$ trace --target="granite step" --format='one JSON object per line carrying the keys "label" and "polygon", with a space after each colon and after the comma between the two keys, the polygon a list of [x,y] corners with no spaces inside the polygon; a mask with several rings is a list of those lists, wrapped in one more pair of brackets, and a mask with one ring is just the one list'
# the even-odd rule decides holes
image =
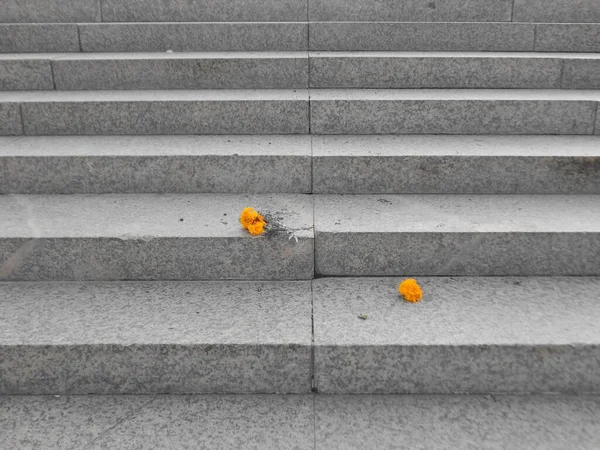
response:
{"label": "granite step", "polygon": [[318,194],[577,194],[600,194],[600,136],[460,136],[436,135],[408,136],[312,136],[313,162],[312,192]]}
{"label": "granite step", "polygon": [[[547,23],[497,22],[491,23],[481,22],[463,23],[441,22],[405,22],[383,21],[364,22],[360,21],[347,21],[343,22],[309,22],[310,34],[309,48],[313,51],[398,51],[406,52],[419,51],[455,52],[600,52],[600,23],[569,23],[563,24]],[[400,5],[406,2],[394,2]]]}
{"label": "granite step", "polygon": [[166,23],[148,22],[144,23],[56,23],[0,24],[0,53],[37,52],[185,52],[263,51],[306,51],[308,47],[308,22],[205,22]]}
{"label": "granite step", "polygon": [[311,282],[174,282],[0,283],[0,366],[3,374],[0,380],[0,394],[176,394],[185,393],[309,393],[311,389]]}
{"label": "granite step", "polygon": [[100,91],[24,91],[0,92],[0,120],[0,135],[119,135],[148,134],[152,135],[199,134],[303,134],[309,131],[309,111],[308,92],[304,90],[269,90],[196,90]]}
{"label": "granite step", "polygon": [[403,278],[346,278],[318,279],[313,282],[315,385],[320,394],[378,394],[401,393],[423,394],[482,393],[600,393],[600,330],[597,325],[600,317],[600,278],[561,277],[484,278],[425,278],[418,278],[425,295],[420,303],[409,303],[400,298],[396,287]]}
{"label": "granite step", "polygon": [[464,88],[505,89],[600,89],[600,55],[596,54],[548,53],[466,52],[310,52],[311,75],[310,82],[312,88],[439,88],[443,89]]}
{"label": "granite step", "polygon": [[600,196],[589,195],[381,195],[315,195],[315,268],[317,276],[401,276],[405,275],[436,276],[503,276],[600,275]]}
{"label": "granite step", "polygon": [[45,194],[176,193],[312,193],[311,143],[309,135],[261,135],[252,136],[72,136],[0,137],[0,194]]}
{"label": "granite step", "polygon": [[196,52],[192,53],[18,53],[0,54],[0,90],[119,90],[170,89],[304,89],[311,88],[456,88],[513,89],[600,89],[600,56],[595,54],[575,53],[442,52],[313,52],[309,55],[305,52]]}
{"label": "granite step", "polygon": [[600,91],[549,90],[459,89],[454,90],[426,89],[382,89],[312,89],[310,93],[311,123],[311,133],[316,134],[484,134],[585,135],[600,134],[600,126],[595,126],[597,105],[600,100]]}
{"label": "granite step", "polygon": [[[313,206],[311,197],[306,195],[158,194],[102,195],[0,195],[0,280],[18,281],[91,280],[282,280],[313,279],[314,272]],[[249,206],[278,215],[286,226],[296,231],[297,242],[283,233],[271,237],[263,236],[253,237],[240,226],[239,217],[242,209]]]}
{"label": "granite step", "polygon": [[117,90],[188,89],[308,89],[308,60],[306,52],[203,52],[191,53],[82,53],[0,54],[0,90]]}
{"label": "granite step", "polygon": [[0,406],[6,413],[0,419],[0,447],[13,449],[34,447],[55,450],[91,448],[118,448],[123,450],[165,448],[176,450],[189,448],[252,449],[262,450],[268,448],[306,450],[324,449],[357,450],[411,448],[443,449],[454,448],[511,448],[545,450],[596,450],[600,445],[600,433],[596,420],[600,412],[600,396],[538,395],[516,396],[506,395],[486,396],[464,395],[460,396],[400,395],[322,396],[323,395],[192,395],[98,396],[0,396]]}

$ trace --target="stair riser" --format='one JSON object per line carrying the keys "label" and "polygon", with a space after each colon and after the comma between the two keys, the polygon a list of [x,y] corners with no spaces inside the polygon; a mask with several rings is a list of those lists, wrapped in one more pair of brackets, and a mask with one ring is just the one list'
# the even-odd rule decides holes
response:
{"label": "stair riser", "polygon": [[475,101],[463,100],[318,100],[312,99],[311,104],[311,132],[315,134],[514,134],[538,134],[593,135],[597,103],[585,101],[555,101],[481,100]]}
{"label": "stair riser", "polygon": [[[308,110],[309,104],[307,100],[224,101],[108,101],[32,102],[0,104],[0,116],[4,117],[0,135],[97,135],[166,134],[304,134],[310,132],[315,134],[468,134],[525,135],[593,135],[595,129],[597,101],[498,100],[312,100],[310,102],[310,128]],[[600,134],[600,127],[596,127],[596,134]],[[23,116],[21,124],[20,108]]]}
{"label": "stair riser", "polygon": [[492,233],[444,233],[442,226],[439,232],[408,233],[404,232],[390,233],[348,232],[333,233],[320,231],[317,221],[315,244],[315,272],[321,276],[395,276],[408,275],[431,276],[518,276],[600,275],[598,260],[600,253],[600,233],[526,233],[522,232]]}
{"label": "stair riser", "polygon": [[495,156],[414,156],[390,157],[368,156],[313,157],[313,194],[374,194],[383,193],[396,194],[400,193],[415,194],[425,193],[440,194],[600,194],[600,156],[559,157]]}
{"label": "stair riser", "polygon": [[338,22],[285,22],[273,23],[174,23],[50,24],[0,24],[0,53],[34,52],[165,52],[171,50],[175,52],[222,51],[306,51],[310,48],[314,51],[466,51],[539,52],[600,52],[600,24],[593,23],[545,24],[511,23],[482,23]]}
{"label": "stair riser", "polygon": [[498,22],[511,21],[512,0],[484,0],[467,4],[460,0],[448,0],[441,2],[425,2],[418,0],[411,0],[399,2],[391,0],[382,1],[378,0],[309,0],[309,14],[310,20],[331,22],[360,21],[441,22]]}
{"label": "stair riser", "polygon": [[0,395],[35,394],[134,394],[235,393],[309,393],[311,389],[311,346],[292,345],[194,345],[142,344],[123,346],[106,344],[102,345],[36,346],[14,346],[0,347],[0,366],[5,374],[0,381]]}
{"label": "stair riser", "polygon": [[193,59],[146,60],[125,60],[59,61],[52,62],[57,90],[64,90],[188,89],[306,89],[308,85],[308,58],[204,59]]}
{"label": "stair riser", "polygon": [[600,60],[566,60],[546,58],[476,58],[462,57],[458,58],[442,57],[362,57],[358,56],[340,57],[316,56],[310,58],[311,72],[310,82],[312,88],[444,88],[523,89],[600,89]]}
{"label": "stair riser", "polygon": [[173,0],[157,2],[146,0],[123,2],[116,0],[80,0],[76,2],[61,0],[49,4],[39,0],[24,2],[9,0],[4,6],[2,22],[105,22],[197,21],[201,22],[222,21],[302,21],[307,19],[307,4],[310,19],[321,21],[405,21],[426,22],[430,21],[451,22],[501,22],[505,21],[526,22],[600,22],[600,7],[595,0],[580,0],[574,4],[569,0],[517,0],[513,3],[509,0],[486,0],[466,4],[459,0],[426,3],[416,0],[397,2],[392,1],[336,0],[284,0],[239,0],[224,2],[209,0],[196,1],[192,3]]}
{"label": "stair riser", "polygon": [[80,25],[81,51],[86,52],[132,52],[197,51],[297,51],[306,50],[308,45],[308,25],[304,23],[283,22],[285,23],[212,23],[166,24],[153,23],[143,24],[100,24]]}
{"label": "stair riser", "polygon": [[411,393],[415,394],[496,393],[600,393],[600,347],[595,345],[585,346],[494,346],[485,345],[460,347],[448,346],[315,346],[315,384],[320,394],[369,394]]}
{"label": "stair riser", "polygon": [[[21,105],[26,135],[127,135],[138,134],[142,135],[213,134],[299,134],[308,133],[308,102],[300,100],[266,101],[141,101],[121,102],[117,101],[95,102],[59,102],[29,103]],[[0,132],[5,135],[20,135],[20,126],[18,112],[19,105],[13,103],[7,108],[6,104],[0,106],[6,108],[7,120]]]}
{"label": "stair riser", "polygon": [[[309,87],[309,59],[305,56],[290,58],[195,58],[143,59],[112,59],[108,57],[95,60],[69,60],[55,61],[38,59],[0,60],[0,90],[104,90],[175,89],[305,89]],[[455,88],[514,89],[600,89],[600,60],[539,58],[400,57],[320,56],[318,54],[310,57],[310,88]]]}
{"label": "stair riser", "polygon": [[45,157],[0,157],[0,194],[91,194],[114,193],[311,193],[311,156],[212,156],[135,156]]}
{"label": "stair riser", "polygon": [[5,255],[0,280],[9,281],[98,280],[297,280],[313,279],[314,274],[314,248],[313,239],[300,238],[297,244],[284,237],[276,239],[243,237],[237,238],[185,238],[171,237],[163,238],[150,236],[146,238],[50,238],[40,239],[8,238],[0,239],[0,255]]}

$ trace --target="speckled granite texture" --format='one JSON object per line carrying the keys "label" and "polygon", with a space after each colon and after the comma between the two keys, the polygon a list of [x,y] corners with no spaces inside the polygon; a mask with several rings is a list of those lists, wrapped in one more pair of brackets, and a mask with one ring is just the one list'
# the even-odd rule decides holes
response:
{"label": "speckled granite texture", "polygon": [[[313,211],[311,196],[296,195],[246,195],[194,194],[168,195],[136,194],[134,195],[0,196],[0,280],[129,280],[236,279],[312,279],[314,274]],[[239,225],[239,214],[247,206],[280,214],[287,226],[297,230],[298,244],[284,235],[253,237]]]}
{"label": "speckled granite texture", "polygon": [[486,275],[490,276],[513,275],[600,275],[600,202],[596,196],[580,195],[561,196],[459,195],[324,195],[315,197],[315,265],[317,274],[325,276],[458,275]]}
{"label": "speckled granite texture", "polygon": [[263,136],[88,136],[0,138],[0,193],[7,194],[165,193],[311,193],[311,141],[308,135],[279,136],[267,135]]}
{"label": "speckled granite texture", "polygon": [[[600,282],[598,278],[419,278],[425,295],[421,303],[412,304],[400,299],[397,287],[402,278],[356,279],[322,279],[313,281],[315,366],[315,384],[320,393],[330,394],[355,393],[455,393],[600,392],[600,333],[597,325],[600,318]],[[360,314],[368,314],[367,320],[358,319]]]}
{"label": "speckled granite texture", "polygon": [[124,283],[0,283],[0,394],[58,394],[207,393],[308,393],[311,388],[311,290],[309,282],[183,282],[132,282]]}
{"label": "speckled granite texture", "polygon": [[175,450],[192,448],[247,449],[338,449],[342,450],[431,449],[507,449],[562,450],[566,449],[595,450],[600,446],[600,434],[596,419],[600,413],[600,399],[596,397],[550,396],[544,397],[524,396],[285,396],[122,396],[0,397],[0,445],[4,448],[63,450],[96,449],[125,449],[167,448]]}
{"label": "speckled granite texture", "polygon": [[588,136],[373,136],[312,136],[313,160],[313,192],[319,194],[433,193],[446,194],[470,193],[475,194],[600,194],[600,138]]}

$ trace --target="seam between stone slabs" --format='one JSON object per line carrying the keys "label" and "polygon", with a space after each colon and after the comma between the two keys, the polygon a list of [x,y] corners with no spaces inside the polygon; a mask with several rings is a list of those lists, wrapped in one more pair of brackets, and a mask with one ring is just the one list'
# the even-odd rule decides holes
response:
{"label": "seam between stone slabs", "polygon": [[[592,128],[592,135],[596,135],[597,132],[600,132],[600,128],[599,130],[596,129],[599,117],[598,114],[599,109],[600,111],[600,102],[596,102],[596,108],[593,121]],[[313,203],[313,210],[314,208],[314,201]],[[313,222],[314,220],[314,214],[313,216]]]}
{"label": "seam between stone slabs", "polygon": [[564,58],[560,58],[559,60],[561,64],[560,81],[560,85],[559,83],[560,89],[564,89],[564,72],[566,61],[566,59]]}
{"label": "seam between stone slabs", "polygon": [[56,83],[55,70],[54,63],[52,60],[48,60],[49,65],[50,64],[52,80],[53,82],[53,90],[57,90]]}
{"label": "seam between stone slabs", "polygon": [[317,448],[316,426],[316,396],[313,392],[312,396],[313,398],[313,409],[312,407],[313,415],[313,446],[314,450],[318,449]]}
{"label": "seam between stone slabs", "polygon": [[514,11],[515,1],[517,0],[513,0],[512,2],[511,9],[511,13],[510,22],[512,23],[514,19]]}
{"label": "seam between stone slabs", "polygon": [[78,36],[79,48],[79,52],[83,52],[81,38],[80,28],[80,24],[76,24]]}
{"label": "seam between stone slabs", "polygon": [[534,51],[535,53],[537,46],[537,34],[538,24],[534,24],[534,34],[532,51]]}
{"label": "seam between stone slabs", "polygon": [[[100,9],[100,23],[104,23],[103,14],[104,1],[102,0],[98,0],[99,5]],[[514,3],[514,0],[513,1]]]}
{"label": "seam between stone slabs", "polygon": [[19,113],[21,121],[22,128],[22,132],[21,135],[25,136],[25,128],[23,111],[22,107],[22,103],[19,103]]}

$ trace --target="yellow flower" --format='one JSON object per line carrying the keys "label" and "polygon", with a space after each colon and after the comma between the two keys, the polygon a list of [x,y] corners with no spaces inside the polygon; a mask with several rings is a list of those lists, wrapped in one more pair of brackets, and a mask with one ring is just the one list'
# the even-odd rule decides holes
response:
{"label": "yellow flower", "polygon": [[260,216],[261,217],[255,209],[251,207],[246,207],[242,212],[240,218],[240,222],[244,228],[245,229],[249,229],[249,226],[253,224],[259,217]]}
{"label": "yellow flower", "polygon": [[421,288],[415,279],[406,279],[399,285],[398,290],[401,295],[409,302],[413,303],[418,302],[422,299],[423,293]]}
{"label": "yellow flower", "polygon": [[248,231],[253,235],[259,235],[263,234],[266,224],[266,223],[263,219],[263,217],[259,215],[260,220],[257,220],[252,224],[248,227]]}

